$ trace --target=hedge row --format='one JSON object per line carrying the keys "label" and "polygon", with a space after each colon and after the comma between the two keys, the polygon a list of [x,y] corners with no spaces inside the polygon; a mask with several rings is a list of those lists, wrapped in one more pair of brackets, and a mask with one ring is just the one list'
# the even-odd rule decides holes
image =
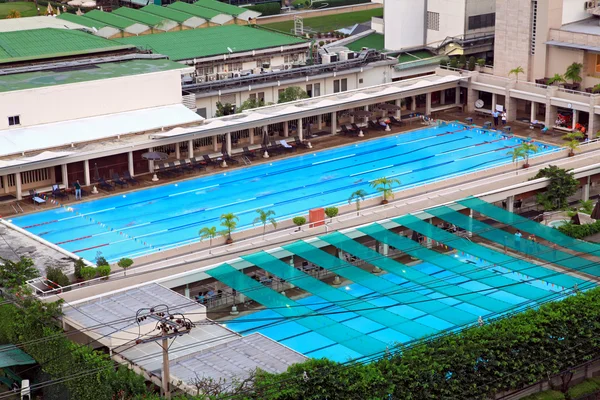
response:
{"label": "hedge row", "polygon": [[572,223],[568,223],[558,227],[558,230],[568,236],[578,239],[582,239],[584,238],[600,232],[600,220],[590,224],[578,225]]}

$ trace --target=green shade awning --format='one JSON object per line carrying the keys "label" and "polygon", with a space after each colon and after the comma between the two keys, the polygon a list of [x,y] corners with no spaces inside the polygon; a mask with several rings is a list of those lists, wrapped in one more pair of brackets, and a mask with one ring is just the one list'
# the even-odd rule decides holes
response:
{"label": "green shade awning", "polygon": [[0,345],[0,368],[3,368],[20,365],[27,365],[36,364],[36,361],[29,355],[13,345]]}

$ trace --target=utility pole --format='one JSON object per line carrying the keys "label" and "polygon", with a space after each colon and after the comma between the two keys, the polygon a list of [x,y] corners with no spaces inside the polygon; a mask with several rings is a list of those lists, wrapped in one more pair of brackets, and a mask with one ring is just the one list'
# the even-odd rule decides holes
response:
{"label": "utility pole", "polygon": [[168,305],[158,305],[158,306],[138,310],[136,314],[136,320],[138,324],[148,318],[153,319],[157,321],[155,330],[159,330],[160,334],[143,339],[139,338],[136,340],[136,344],[161,341],[160,347],[162,348],[163,360],[162,374],[161,378],[162,382],[162,394],[165,399],[171,399],[169,357],[169,339],[174,339],[179,336],[189,333],[194,326],[193,322],[180,313],[170,313]]}

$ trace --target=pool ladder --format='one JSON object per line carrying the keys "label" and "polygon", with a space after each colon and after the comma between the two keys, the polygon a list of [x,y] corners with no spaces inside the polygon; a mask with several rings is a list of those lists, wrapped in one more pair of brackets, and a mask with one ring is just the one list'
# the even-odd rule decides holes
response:
{"label": "pool ladder", "polygon": [[246,156],[242,156],[241,158],[245,165],[251,165],[251,163],[250,159]]}
{"label": "pool ladder", "polygon": [[12,205],[12,207],[16,214],[20,213],[24,213],[24,211],[18,202],[16,204],[17,207],[14,206],[16,205]]}

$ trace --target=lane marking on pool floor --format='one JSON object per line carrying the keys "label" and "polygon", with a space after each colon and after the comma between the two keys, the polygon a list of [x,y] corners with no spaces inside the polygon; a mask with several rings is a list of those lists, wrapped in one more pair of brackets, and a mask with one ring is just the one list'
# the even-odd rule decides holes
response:
{"label": "lane marking on pool floor", "polygon": [[189,193],[195,192],[212,188],[220,186],[220,184],[214,184],[216,185],[205,186],[207,187],[198,188],[182,192],[171,194],[167,196],[169,197],[173,197]]}
{"label": "lane marking on pool floor", "polygon": [[382,167],[373,169],[357,173],[349,175],[351,177],[357,176],[381,170],[393,167],[395,165],[391,164],[393,165],[389,165]]}
{"label": "lane marking on pool floor", "polygon": [[351,155],[342,156],[326,160],[312,163],[313,166],[329,162],[343,159],[355,156],[357,154],[349,154]]}
{"label": "lane marking on pool floor", "polygon": [[214,207],[210,208],[206,208],[205,211],[208,211],[225,207],[250,201],[257,199],[254,196],[253,198],[242,200],[235,202],[230,203],[221,205]]}

